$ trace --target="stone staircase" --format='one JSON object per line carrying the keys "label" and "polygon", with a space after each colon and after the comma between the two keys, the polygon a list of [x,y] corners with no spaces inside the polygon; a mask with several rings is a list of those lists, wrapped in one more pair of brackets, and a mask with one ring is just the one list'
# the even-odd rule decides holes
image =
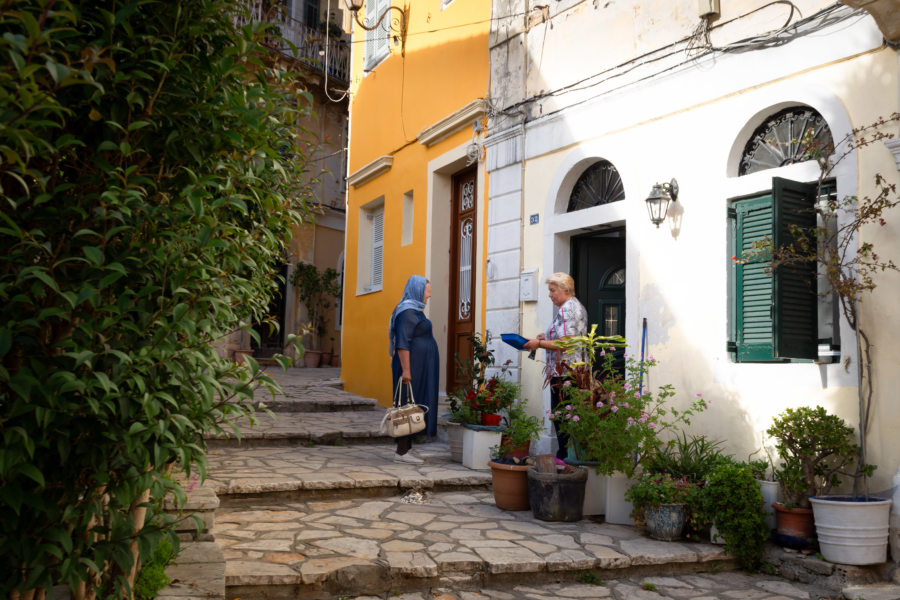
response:
{"label": "stone staircase", "polygon": [[[339,381],[318,370],[296,369],[284,376],[277,374],[285,393],[263,401],[272,414],[260,414],[257,429],[242,423],[241,441],[221,437],[209,440],[209,479],[190,494],[191,510],[202,509],[210,531],[191,538],[172,573],[176,581],[160,595],[165,598],[291,599],[295,598],[388,597],[429,598],[439,590],[471,590],[471,598],[487,598],[475,592],[491,587],[580,585],[576,581],[677,576],[690,582],[693,573],[719,573],[736,567],[719,546],[700,543],[658,542],[631,528],[588,519],[575,523],[548,523],[537,520],[529,513],[497,510],[490,489],[490,472],[471,470],[450,461],[448,445],[439,441],[413,448],[426,460],[421,466],[393,462],[394,442],[377,432],[384,412],[373,401],[343,392]],[[784,559],[810,588],[816,580],[803,563],[808,557],[788,556],[772,548],[769,558],[775,564]],[[794,597],[831,597],[801,591]]]}

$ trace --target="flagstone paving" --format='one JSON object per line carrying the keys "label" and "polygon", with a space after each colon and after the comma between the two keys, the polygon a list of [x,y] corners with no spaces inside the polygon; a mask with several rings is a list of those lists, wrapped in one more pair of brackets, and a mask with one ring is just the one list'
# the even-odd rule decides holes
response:
{"label": "flagstone paving", "polygon": [[424,465],[414,465],[393,462],[395,447],[392,443],[360,447],[355,445],[306,447],[284,446],[257,448],[227,447],[213,450],[208,454],[209,476],[207,483],[220,496],[228,496],[227,500],[233,501],[242,495],[251,495],[266,492],[271,494],[296,492],[303,490],[356,490],[361,492],[398,494],[410,488],[432,488],[488,486],[492,478],[489,472],[472,470],[449,460],[449,447],[444,443],[416,445],[414,451],[425,459]]}
{"label": "flagstone paving", "polygon": [[[377,432],[384,412],[374,401],[343,392],[336,370],[294,369],[287,374],[275,373],[285,392],[272,399],[259,392],[257,399],[272,408],[273,414],[261,413],[258,428],[241,421],[242,440],[210,439],[208,480],[196,489],[215,491],[220,501],[210,533],[226,562],[223,577],[205,567],[193,567],[197,581],[209,580],[209,585],[190,584],[191,567],[187,567],[179,588],[170,585],[169,597],[223,597],[210,590],[224,579],[226,597],[235,600],[312,598],[490,600],[570,598],[608,598],[618,600],[650,600],[664,598],[769,600],[839,598],[834,581],[846,572],[813,557],[796,558],[792,575],[823,587],[734,571],[734,563],[719,546],[700,543],[654,541],[636,529],[586,519],[576,523],[547,523],[534,519],[530,512],[507,512],[496,509],[490,489],[490,472],[471,470],[450,461],[448,445],[439,441],[414,447],[425,460],[420,466],[393,462],[394,442]],[[900,599],[894,585],[853,587],[856,597],[872,600]],[[766,558],[777,566],[785,557]],[[425,494],[424,503],[403,501],[420,497]]]}
{"label": "flagstone paving", "polygon": [[528,578],[547,573],[598,570],[616,574],[630,571],[675,572],[734,568],[719,545],[654,541],[632,528],[585,520],[575,523],[546,523],[536,520],[529,511],[511,512],[496,508],[491,491],[428,493],[424,504],[404,503],[403,497],[297,502],[258,505],[217,512],[213,534],[222,547],[226,562],[226,585],[231,588],[271,586],[296,586],[310,594],[337,589],[343,580],[353,579],[370,593],[430,583],[461,574],[487,583],[497,576],[516,574]]}

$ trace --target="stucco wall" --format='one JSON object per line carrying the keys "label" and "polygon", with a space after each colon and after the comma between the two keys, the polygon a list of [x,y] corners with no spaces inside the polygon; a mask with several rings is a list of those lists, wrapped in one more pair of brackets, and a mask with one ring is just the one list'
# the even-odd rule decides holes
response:
{"label": "stucco wall", "polygon": [[[856,351],[853,332],[842,323],[842,360],[849,360],[849,371],[841,364],[735,364],[725,349],[729,334],[727,199],[769,189],[773,175],[804,181],[816,180],[819,171],[812,162],[737,178],[737,159],[756,125],[781,107],[797,103],[812,106],[826,118],[837,141],[852,130],[898,110],[897,52],[883,45],[879,30],[865,13],[832,25],[823,20],[812,33],[748,52],[720,54],[639,80],[649,73],[643,65],[617,78],[574,93],[544,96],[522,107],[526,117],[521,140],[524,159],[496,171],[520,170],[522,192],[513,200],[522,202],[522,269],[537,268],[542,279],[554,271],[569,269],[569,237],[606,225],[626,228],[627,334],[633,354],[640,351],[641,319],[648,319],[647,349],[661,364],[650,376],[650,387],[672,382],[683,405],[699,392],[712,403],[709,411],[695,420],[691,431],[726,440],[727,449],[742,459],[758,448],[773,416],[790,406],[820,404],[857,426]],[[592,3],[558,3],[566,17],[553,19],[553,30],[538,26],[527,33],[527,88],[532,97],[576,81],[592,82],[589,76],[686,35],[697,23],[693,2],[663,3],[642,3],[629,12],[622,3],[603,3],[610,10],[601,11]],[[898,344],[892,337],[898,310],[892,300],[900,289],[900,276],[889,272],[879,278],[879,288],[863,303],[863,325],[876,338],[875,397],[869,441],[870,462],[880,465],[871,489],[886,489],[900,461],[900,448],[890,442],[900,420],[892,390],[896,389]],[[600,157],[612,161],[622,177],[627,200],[566,215],[564,204],[579,174]],[[870,194],[876,172],[898,181],[897,167],[888,149],[880,144],[851,153],[836,170],[839,195]],[[666,222],[658,229],[649,223],[644,201],[653,184],[676,178],[682,190]],[[552,316],[552,306],[543,291],[539,303],[521,303],[521,333],[530,336],[543,329]],[[767,10],[733,23],[730,41],[769,31],[777,19]],[[866,233],[883,256],[898,257],[897,232],[899,218]],[[525,395],[549,403],[539,365],[525,360],[522,371]],[[746,13],[759,3],[723,3],[723,9]],[[826,4],[811,1],[800,7],[806,17]],[[580,39],[594,51],[575,50],[566,39]],[[492,122],[500,128],[516,121],[507,113]],[[576,60],[572,53],[597,58],[591,65]],[[539,225],[528,224],[530,214],[539,214]],[[516,86],[508,81],[496,91],[514,90]],[[607,35],[589,37],[588,31],[604,31]],[[667,14],[664,29],[655,19]],[[504,64],[504,73],[518,70]]]}

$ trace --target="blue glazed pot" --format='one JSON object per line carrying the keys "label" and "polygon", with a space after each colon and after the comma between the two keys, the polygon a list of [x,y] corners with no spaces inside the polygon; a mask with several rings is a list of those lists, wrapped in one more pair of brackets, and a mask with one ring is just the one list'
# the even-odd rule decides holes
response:
{"label": "blue glazed pot", "polygon": [[680,540],[685,522],[685,508],[684,504],[664,504],[656,507],[646,507],[644,513],[646,523],[650,536],[656,539],[666,541]]}

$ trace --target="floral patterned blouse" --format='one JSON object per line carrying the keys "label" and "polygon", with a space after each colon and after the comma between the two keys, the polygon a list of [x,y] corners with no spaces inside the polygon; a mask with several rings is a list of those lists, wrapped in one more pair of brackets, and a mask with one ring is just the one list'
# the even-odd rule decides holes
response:
{"label": "floral patterned blouse", "polygon": [[[550,326],[545,332],[545,339],[554,340],[570,336],[582,336],[587,334],[587,325],[588,317],[585,307],[573,296],[566,301],[559,309]],[[557,363],[559,359],[560,351],[552,350],[546,350],[545,375],[557,376],[561,375],[557,370]]]}

